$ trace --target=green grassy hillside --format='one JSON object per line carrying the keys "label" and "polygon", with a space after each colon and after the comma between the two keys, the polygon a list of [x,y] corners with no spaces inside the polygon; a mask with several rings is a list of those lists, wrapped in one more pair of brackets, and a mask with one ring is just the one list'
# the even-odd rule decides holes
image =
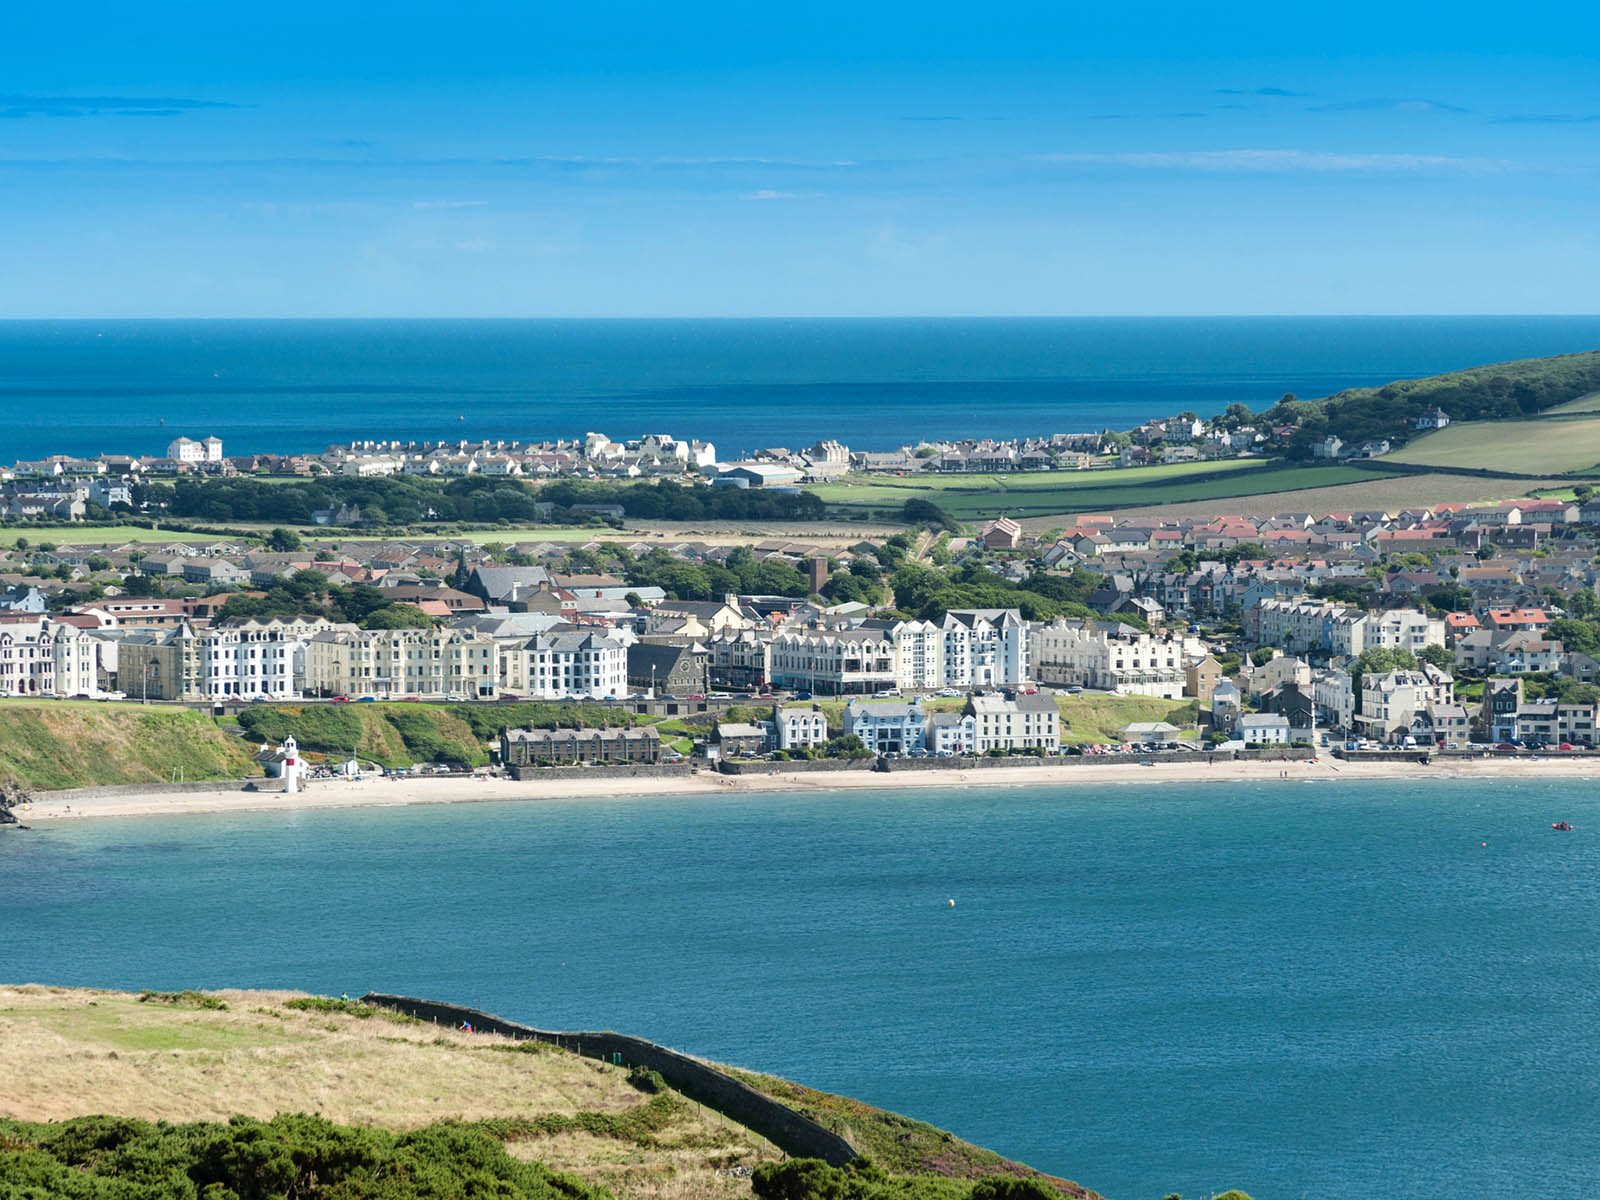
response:
{"label": "green grassy hillside", "polygon": [[239,712],[237,720],[247,739],[275,743],[292,734],[304,750],[331,756],[352,755],[390,767],[406,767],[419,762],[444,762],[475,766],[489,762],[489,746],[508,728],[595,727],[636,723],[634,714],[598,705],[500,704],[491,706],[353,702],[337,704],[254,705]]}
{"label": "green grassy hillside", "polygon": [[25,791],[90,786],[236,778],[257,772],[245,745],[207,717],[189,710],[72,701],[0,702],[0,781],[14,783]]}
{"label": "green grassy hillside", "polygon": [[827,502],[832,513],[877,513],[892,519],[908,499],[930,500],[954,518],[970,522],[1004,514],[1023,518],[1107,511],[1145,505],[1245,498],[1296,489],[1326,487],[1353,482],[1365,477],[1358,469],[1345,466],[1284,466],[1265,459],[1234,459],[1220,462],[1105,470],[999,475],[928,475],[900,478],[878,477],[852,482],[811,485],[809,489]]}
{"label": "green grassy hillside", "polygon": [[[581,1057],[561,1048],[428,1024],[365,1004],[277,992],[141,993],[0,985],[0,1187],[2,1196],[183,1197],[232,1195],[337,1200],[434,1200],[446,1196],[524,1197],[538,1200],[780,1200],[772,1191],[752,1190],[751,1174],[785,1160],[769,1142],[725,1115],[686,1099],[654,1074]],[[921,1122],[770,1076],[732,1072],[775,1099],[835,1128],[878,1165],[847,1194],[869,1200],[1098,1200],[1093,1192],[1040,1174]],[[843,1193],[801,1185],[781,1193],[788,1200],[838,1200]]]}
{"label": "green grassy hillside", "polygon": [[1490,364],[1420,379],[1394,381],[1380,387],[1349,389],[1318,401],[1295,401],[1264,413],[1265,421],[1294,420],[1304,422],[1293,443],[1302,450],[1330,431],[1348,442],[1377,438],[1405,441],[1414,437],[1416,418],[1429,409],[1440,407],[1455,421],[1509,420],[1551,410],[1600,390],[1600,350],[1581,353]]}
{"label": "green grassy hillside", "polygon": [[1423,466],[1469,467],[1525,474],[1530,476],[1578,472],[1594,474],[1600,461],[1600,416],[1595,419],[1552,419],[1461,423],[1420,437],[1389,455],[1383,460]]}

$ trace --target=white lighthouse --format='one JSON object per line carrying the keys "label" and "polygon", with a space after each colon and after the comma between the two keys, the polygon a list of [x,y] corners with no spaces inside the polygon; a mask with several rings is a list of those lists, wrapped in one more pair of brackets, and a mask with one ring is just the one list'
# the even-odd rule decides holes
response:
{"label": "white lighthouse", "polygon": [[282,745],[284,790],[286,794],[297,794],[304,769],[304,761],[299,755],[296,741],[291,734],[285,738]]}

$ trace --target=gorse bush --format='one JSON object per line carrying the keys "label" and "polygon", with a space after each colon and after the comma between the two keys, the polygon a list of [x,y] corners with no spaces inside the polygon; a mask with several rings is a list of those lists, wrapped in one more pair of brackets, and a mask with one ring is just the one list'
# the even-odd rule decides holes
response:
{"label": "gorse bush", "polygon": [[239,1116],[226,1123],[161,1124],[111,1117],[87,1117],[50,1125],[0,1121],[0,1195],[32,1198],[71,1197],[80,1200],[345,1200],[443,1200],[447,1197],[490,1196],[514,1200],[611,1200],[608,1192],[534,1163],[519,1162],[485,1131],[466,1125],[437,1125],[407,1133],[341,1126],[315,1116],[290,1113],[265,1122]]}
{"label": "gorse bush", "polygon": [[209,1010],[227,1010],[227,1004],[217,997],[193,990],[186,990],[178,992],[163,992],[147,990],[141,992],[138,996],[139,1003],[160,1003],[180,1007],[186,1007]]}
{"label": "gorse bush", "polygon": [[391,1022],[405,1024],[424,1024],[421,1019],[410,1014],[349,999],[315,996],[293,998],[283,1002],[284,1008],[328,1014],[341,1014],[364,1020],[375,1017]]}
{"label": "gorse bush", "polygon": [[818,1159],[798,1159],[762,1165],[753,1173],[752,1190],[760,1200],[1062,1200],[1063,1194],[1041,1180],[1004,1175],[989,1177],[976,1182],[935,1176],[890,1174],[863,1157],[843,1168],[835,1168]]}

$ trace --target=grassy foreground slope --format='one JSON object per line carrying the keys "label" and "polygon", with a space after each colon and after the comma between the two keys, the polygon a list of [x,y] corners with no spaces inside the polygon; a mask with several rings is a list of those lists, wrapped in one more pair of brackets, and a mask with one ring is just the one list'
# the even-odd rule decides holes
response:
{"label": "grassy foreground slope", "polygon": [[1453,424],[1441,430],[1422,436],[1384,457],[1386,461],[1425,466],[1468,467],[1502,471],[1533,476],[1550,473],[1596,473],[1600,462],[1600,415],[1593,419],[1502,421]]}
{"label": "grassy foreground slope", "polygon": [[26,790],[237,778],[256,772],[245,745],[219,728],[213,720],[194,711],[127,704],[58,701],[0,702],[0,782],[11,782]]}
{"label": "grassy foreground slope", "polygon": [[[749,1171],[784,1157],[753,1132],[641,1075],[546,1045],[440,1027],[360,1004],[276,992],[128,993],[33,986],[0,987],[0,1195],[6,1194],[7,1154],[36,1151],[63,1131],[37,1122],[82,1121],[82,1130],[66,1127],[68,1141],[125,1136],[145,1155],[161,1152],[159,1130],[129,1128],[100,1114],[149,1122],[221,1122],[239,1115],[263,1122],[285,1113],[318,1113],[318,1117],[283,1117],[245,1132],[260,1142],[307,1136],[325,1143],[380,1130],[371,1153],[404,1156],[408,1136],[437,1146],[477,1138],[463,1153],[486,1169],[506,1170],[487,1159],[484,1146],[571,1177],[571,1187],[554,1178],[552,1193],[537,1178],[524,1191],[484,1190],[483,1195],[564,1195],[574,1200],[606,1200],[586,1189],[603,1187],[622,1200],[739,1200],[750,1195]],[[762,1091],[831,1122],[846,1113],[851,1142],[897,1175],[927,1180],[933,1200],[966,1200],[971,1181],[998,1175],[1045,1177],[925,1124],[767,1076],[747,1076]],[[227,1134],[219,1125],[184,1134],[193,1145]],[[1093,1200],[1094,1193],[1052,1180],[1066,1194]]]}

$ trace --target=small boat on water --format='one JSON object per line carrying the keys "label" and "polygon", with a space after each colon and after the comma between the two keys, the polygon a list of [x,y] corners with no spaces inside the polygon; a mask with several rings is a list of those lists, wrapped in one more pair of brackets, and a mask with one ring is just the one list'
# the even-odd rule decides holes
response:
{"label": "small boat on water", "polygon": [[1552,824],[1552,829],[1560,831],[1572,831],[1574,827],[1569,823],[1565,821],[1560,821]]}

